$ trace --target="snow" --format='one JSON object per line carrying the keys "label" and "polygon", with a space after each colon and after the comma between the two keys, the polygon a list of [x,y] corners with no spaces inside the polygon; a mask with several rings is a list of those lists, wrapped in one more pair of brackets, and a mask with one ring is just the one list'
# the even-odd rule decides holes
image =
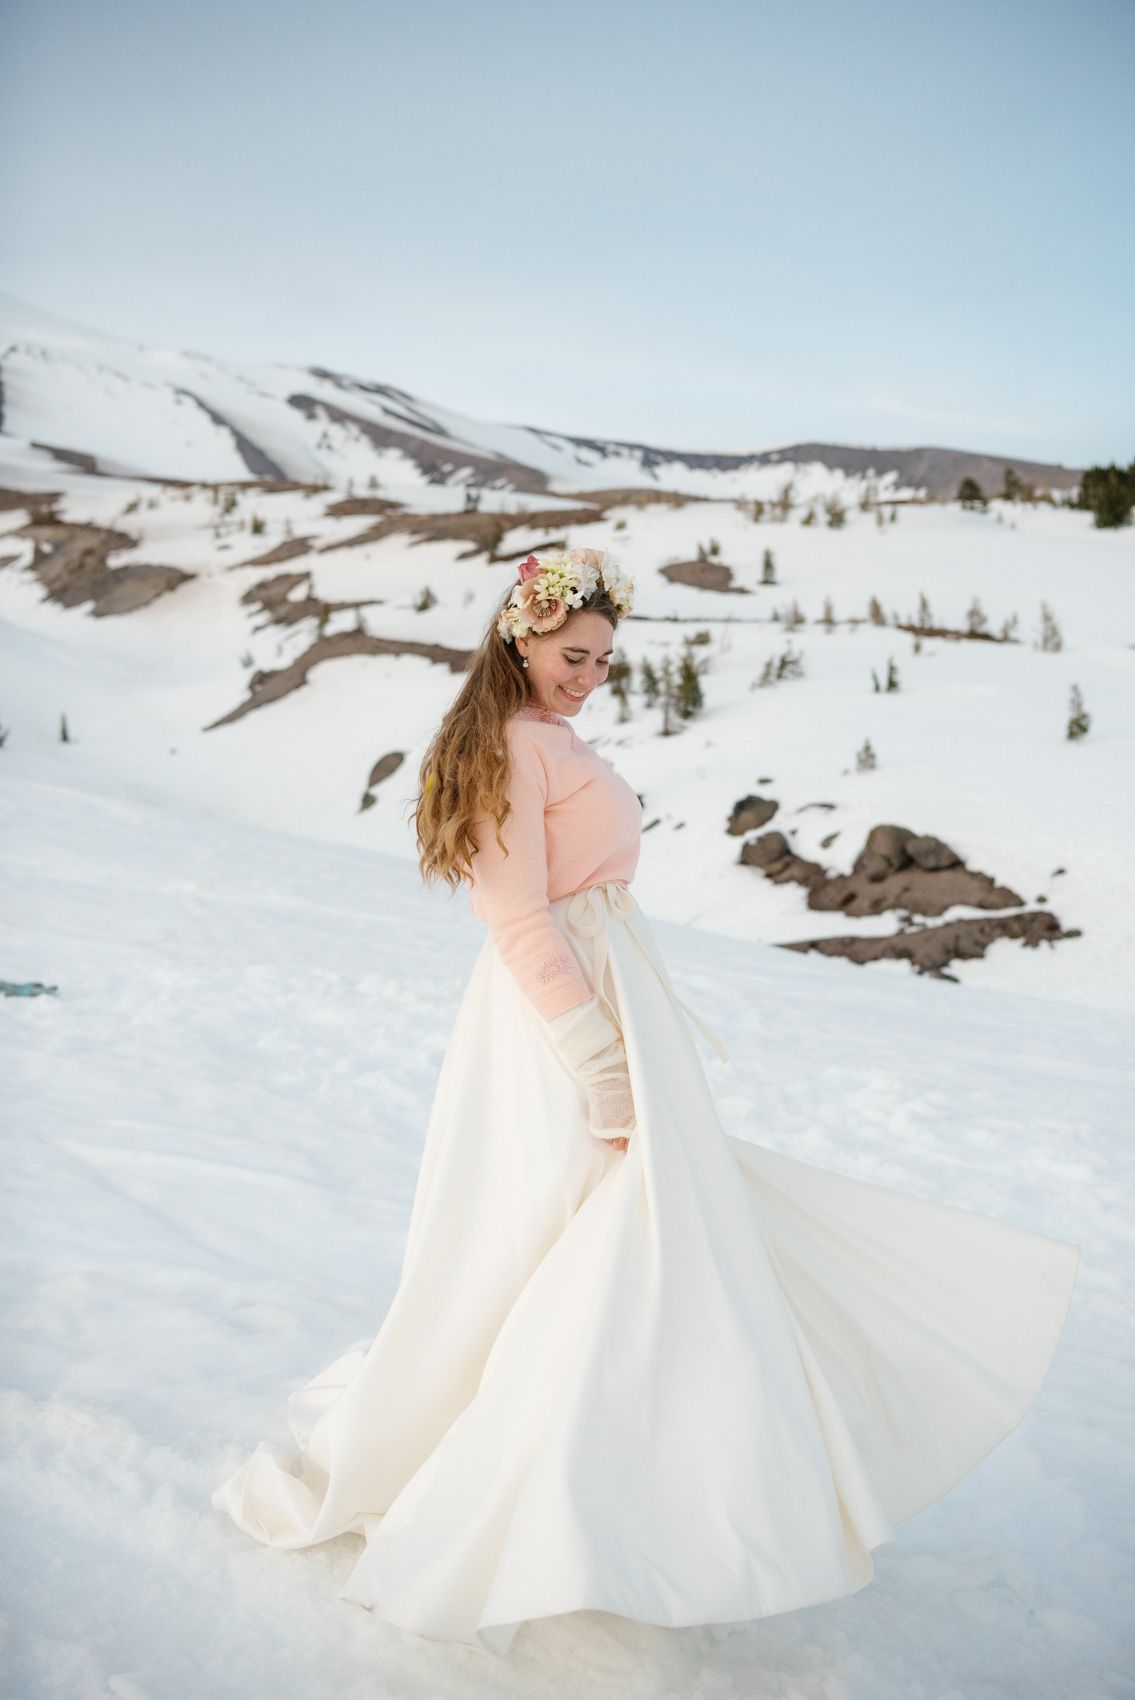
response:
{"label": "snow", "polygon": [[[5,866],[0,978],[58,985],[58,994],[0,1001],[6,1179],[4,1693],[25,1700],[463,1696],[757,1695],[782,1700],[1104,1700],[1132,1692],[1131,1130],[1135,931],[1132,897],[1132,532],[1094,533],[1085,515],[1052,508],[904,506],[884,528],[853,507],[843,530],[754,522],[729,501],[615,510],[570,540],[611,545],[636,579],[636,617],[619,628],[620,651],[656,661],[705,628],[705,710],[670,739],[635,694],[627,722],[606,690],[587,703],[577,727],[643,793],[647,824],[635,887],[681,995],[724,1039],[728,1065],[701,1046],[725,1130],[834,1169],[998,1216],[1081,1245],[1081,1275],[1053,1370],[1026,1421],[953,1492],[899,1529],[871,1587],[850,1599],[754,1624],[668,1632],[592,1613],[527,1626],[506,1661],[405,1636],[335,1597],[358,1552],[358,1536],[292,1554],[257,1547],[210,1508],[209,1492],[262,1437],[286,1443],[285,1394],[380,1324],[395,1288],[431,1096],[459,997],[483,935],[464,899],[421,887],[408,815],[422,753],[461,676],[418,656],[356,656],[316,666],[302,690],[212,732],[203,729],[244,699],[249,667],[277,668],[304,650],[314,628],[269,626],[239,598],[264,576],[310,570],[319,597],[366,600],[370,632],[468,648],[478,641],[516,568],[455,559],[465,545],[405,539],[330,549],[369,522],[326,515],[324,495],[246,491],[220,528],[210,492],[74,474],[0,437],[0,485],[62,490],[65,517],[121,527],[139,543],[111,560],[180,565],[195,578],[131,616],[100,618],[44,600],[17,509],[0,518],[0,820]],[[1083,935],[1035,952],[1003,940],[948,983],[781,950],[778,941],[893,926],[808,912],[802,891],[740,866],[724,822],[750,789],[772,797],[798,851],[842,870],[882,820],[933,834]],[[1018,613],[1020,645],[924,640],[863,620],[871,594],[906,617],[921,594],[953,626],[979,594],[993,628]],[[748,597],[670,585],[657,570],[715,537]],[[786,634],[769,616],[798,599],[804,678],[753,688]],[[284,539],[289,527],[317,550],[273,568],[240,565]],[[1093,728],[1076,744],[1063,737],[1071,683],[1082,688]],[[1032,647],[1042,599],[1054,608],[1065,639],[1059,654]],[[370,767],[390,749],[405,760],[359,812]],[[854,753],[869,735],[878,770],[856,773]],[[893,655],[902,690],[871,692]],[[816,623],[827,595],[841,623],[830,634]],[[781,583],[758,585],[766,546]],[[412,604],[425,583],[439,600],[422,614]]]}
{"label": "snow", "polygon": [[284,1394],[381,1321],[395,1287],[432,1086],[481,932],[459,899],[422,891],[404,860],[217,816],[15,750],[5,752],[3,973],[59,985],[58,995],[4,1002],[9,1296],[5,1317],[8,1688],[22,1697],[296,1696],[731,1694],[909,1700],[909,1695],[1088,1700],[1128,1692],[1130,1565],[1130,1022],[1124,1014],[974,988],[834,972],[831,964],[655,921],[676,988],[726,1041],[728,1066],[703,1051],[725,1129],[828,1167],[976,1209],[1080,1243],[1085,1261],[1051,1376],[1021,1427],[949,1495],[901,1528],[870,1588],[851,1599],[751,1625],[665,1632],[594,1613],[527,1626],[507,1664],[403,1635],[335,1597],[359,1549],[355,1535],[294,1555],[256,1547],[209,1507],[209,1491],[262,1436],[286,1444]]}
{"label": "snow", "polygon": [[[197,352],[145,347],[61,320],[0,292],[0,358],[3,362],[4,430],[11,437],[95,455],[100,472],[151,477],[221,479],[249,477],[234,434],[239,430],[259,447],[286,478],[378,489],[384,497],[413,501],[423,511],[447,511],[469,476],[458,463],[444,484],[433,483],[406,451],[381,442],[381,432],[392,431],[454,455],[455,464],[469,453],[535,468],[550,480],[550,491],[627,487],[687,490],[691,495],[773,499],[791,475],[804,499],[834,490],[854,496],[865,482],[819,465],[784,462],[718,471],[690,466],[676,454],[647,470],[635,446],[612,442],[589,448],[553,431],[479,420],[357,377],[283,363],[223,363]],[[482,509],[574,506],[561,496],[488,489],[481,499]],[[887,472],[874,481],[888,497],[905,493],[895,475]],[[380,428],[377,442],[367,433],[366,425]]]}

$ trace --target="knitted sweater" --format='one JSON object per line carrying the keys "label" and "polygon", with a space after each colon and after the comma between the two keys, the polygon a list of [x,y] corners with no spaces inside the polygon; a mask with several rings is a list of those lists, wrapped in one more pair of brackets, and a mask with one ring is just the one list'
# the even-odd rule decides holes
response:
{"label": "knitted sweater", "polygon": [[500,832],[509,854],[504,856],[497,845],[491,815],[475,822],[470,903],[473,914],[486,921],[502,958],[526,996],[546,1021],[594,996],[566,935],[549,911],[549,902],[604,880],[630,884],[639,858],[642,810],[637,794],[608,762],[576,735],[566,717],[527,703],[505,723],[510,771],[508,794],[511,807]]}

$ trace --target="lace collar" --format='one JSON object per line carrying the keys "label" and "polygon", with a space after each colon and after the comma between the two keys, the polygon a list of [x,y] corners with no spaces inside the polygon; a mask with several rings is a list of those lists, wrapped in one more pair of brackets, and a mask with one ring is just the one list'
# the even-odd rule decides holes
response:
{"label": "lace collar", "polygon": [[547,709],[536,703],[524,703],[515,713],[515,717],[520,718],[538,720],[546,723],[570,726],[570,722],[565,718],[554,711]]}

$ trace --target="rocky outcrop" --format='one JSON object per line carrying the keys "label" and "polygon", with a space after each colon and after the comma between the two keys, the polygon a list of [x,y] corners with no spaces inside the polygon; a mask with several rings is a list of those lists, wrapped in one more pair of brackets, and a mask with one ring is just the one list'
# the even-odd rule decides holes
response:
{"label": "rocky outcrop", "polygon": [[208,730],[235,722],[254,710],[281,699],[306,684],[312,668],[323,662],[351,655],[414,655],[448,666],[453,673],[467,672],[475,652],[409,640],[384,639],[357,629],[318,638],[288,666],[270,671],[257,671],[249,678],[249,694],[245,701],[202,728]]}
{"label": "rocky outcrop", "polygon": [[664,565],[659,570],[659,575],[674,583],[678,583],[702,590],[745,595],[751,594],[747,587],[733,584],[733,569],[725,563],[716,560],[698,559]]}
{"label": "rocky outcrop", "polygon": [[389,751],[374,764],[369,776],[367,785],[359,804],[359,812],[363,812],[376,803],[375,788],[399,769],[406,757],[403,751]]}
{"label": "rocky outcrop", "polygon": [[873,827],[849,874],[830,876],[817,864],[798,857],[782,833],[771,832],[743,844],[739,859],[742,864],[759,868],[776,883],[798,882],[808,890],[808,908],[819,911],[838,911],[849,916],[873,916],[892,910],[937,917],[953,906],[998,910],[1022,905],[1023,898],[1012,889],[998,884],[987,874],[967,868],[958,854],[941,839],[888,823]]}
{"label": "rocky outcrop", "polygon": [[753,794],[748,794],[734,804],[726,829],[731,836],[739,836],[764,826],[776,813],[779,806],[776,801]]}
{"label": "rocky outcrop", "polygon": [[[814,911],[837,911],[848,916],[875,916],[894,909],[912,922],[893,934],[881,936],[844,935],[784,943],[782,948],[840,956],[860,964],[883,959],[907,959],[919,973],[954,981],[958,977],[945,972],[949,961],[981,957],[996,938],[1014,938],[1031,947],[1081,935],[1078,929],[1063,929],[1055,916],[1046,910],[1024,912],[1020,895],[983,873],[968,869],[956,851],[942,839],[889,823],[873,827],[849,875],[829,875],[821,865],[798,856],[784,834],[775,830],[745,841],[738,858],[741,864],[757,868],[776,884],[797,883],[807,890],[807,906]],[[953,906],[991,910],[1017,909],[1017,913],[960,918],[935,927],[913,925],[914,915],[937,917]],[[743,805],[757,800],[748,797],[735,806],[735,817]]]}
{"label": "rocky outcrop", "polygon": [[815,951],[827,956],[839,956],[859,964],[885,959],[906,959],[918,973],[957,983],[959,977],[946,971],[950,961],[982,958],[991,943],[1000,938],[1016,939],[1029,948],[1081,936],[1081,929],[1063,929],[1055,916],[1046,910],[1006,915],[963,918],[936,926],[907,930],[880,937],[840,936],[784,943],[779,947],[800,952]]}
{"label": "rocky outcrop", "polygon": [[35,548],[30,570],[38,577],[48,598],[68,608],[90,603],[92,615],[99,617],[125,614],[148,604],[196,576],[176,567],[136,563],[113,567],[107,564],[110,553],[136,548],[136,538],[101,526],[35,519],[9,535],[31,538]]}

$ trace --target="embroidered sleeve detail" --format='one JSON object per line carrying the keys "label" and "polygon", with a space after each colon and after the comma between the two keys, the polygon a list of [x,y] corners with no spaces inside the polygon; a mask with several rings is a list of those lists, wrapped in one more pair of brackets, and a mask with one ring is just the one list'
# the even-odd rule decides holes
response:
{"label": "embroidered sleeve detail", "polygon": [[547,984],[553,979],[577,970],[577,965],[574,957],[565,952],[557,952],[551,956],[545,959],[536,972],[536,976],[541,984]]}

